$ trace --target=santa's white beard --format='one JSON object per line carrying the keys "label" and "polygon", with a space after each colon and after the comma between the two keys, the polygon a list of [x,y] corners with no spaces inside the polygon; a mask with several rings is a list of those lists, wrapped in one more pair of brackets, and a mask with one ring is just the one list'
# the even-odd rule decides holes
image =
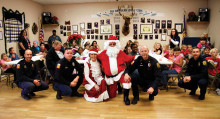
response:
{"label": "santa's white beard", "polygon": [[109,57],[117,57],[117,56],[119,52],[121,50],[115,47],[108,47],[106,53]]}

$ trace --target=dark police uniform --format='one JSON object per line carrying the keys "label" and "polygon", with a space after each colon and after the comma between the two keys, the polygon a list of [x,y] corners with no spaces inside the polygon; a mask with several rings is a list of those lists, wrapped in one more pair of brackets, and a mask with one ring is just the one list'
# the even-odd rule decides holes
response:
{"label": "dark police uniform", "polygon": [[41,85],[39,86],[37,86],[32,82],[37,79],[37,80],[41,80],[39,78],[38,72],[36,66],[33,61],[27,62],[25,60],[21,60],[17,65],[17,71],[16,69],[17,77],[18,86],[23,89],[21,93],[22,97],[25,99],[30,99],[30,94],[33,94],[33,92],[44,90],[47,90],[49,88],[47,84],[43,81],[42,80],[40,81]]}
{"label": "dark police uniform", "polygon": [[[55,73],[54,82],[55,80],[54,88],[55,90],[60,91],[62,96],[70,96],[77,92],[77,90],[82,83],[83,79],[83,69],[77,61],[73,58],[72,58],[70,62],[65,58],[63,58],[57,62]],[[74,87],[70,87],[70,83],[78,76],[79,76],[79,79],[76,86]]]}
{"label": "dark police uniform", "polygon": [[134,69],[138,69],[139,75],[139,77],[137,78],[134,79],[136,80],[131,79],[132,85],[133,94],[134,98],[138,98],[139,99],[138,83],[144,90],[146,90],[151,87],[154,89],[154,92],[148,96],[156,96],[158,92],[158,82],[160,81],[161,77],[161,72],[160,65],[157,60],[150,56],[149,56],[147,60],[145,60],[141,57],[143,56],[139,56],[134,62],[133,64],[132,64],[126,69],[125,74],[128,73],[129,75],[133,73],[136,70]]}
{"label": "dark police uniform", "polygon": [[191,81],[186,83],[183,82],[183,79],[178,82],[178,86],[182,88],[185,88],[191,90],[190,96],[191,95],[195,95],[195,94],[196,91],[199,85],[200,89],[200,95],[199,99],[201,99],[206,96],[205,95],[207,87],[208,81],[208,70],[207,63],[206,59],[205,59],[200,56],[196,61],[194,58],[192,58],[190,59],[188,65],[187,64],[187,69],[185,75],[186,76],[191,76]]}

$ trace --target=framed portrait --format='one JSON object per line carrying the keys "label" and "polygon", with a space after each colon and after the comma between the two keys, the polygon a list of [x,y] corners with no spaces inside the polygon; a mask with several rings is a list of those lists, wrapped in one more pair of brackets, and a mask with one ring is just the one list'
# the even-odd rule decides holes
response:
{"label": "framed portrait", "polygon": [[71,31],[71,26],[67,26],[67,31]]}
{"label": "framed portrait", "polygon": [[149,35],[150,38],[148,39],[153,40],[153,35]]}
{"label": "framed portrait", "polygon": [[94,29],[92,29],[91,32],[91,34],[94,34]]}
{"label": "framed portrait", "polygon": [[95,22],[94,25],[94,27],[98,28],[98,22]]}
{"label": "framed portrait", "polygon": [[154,29],[154,34],[157,34],[158,33],[158,29]]}
{"label": "framed portrait", "polygon": [[165,34],[161,34],[161,41],[166,41],[167,35]]}
{"label": "framed portrait", "polygon": [[145,17],[142,17],[141,19],[141,23],[145,23]]}
{"label": "framed portrait", "polygon": [[[63,29],[63,25],[60,25],[60,29]],[[1,25],[1,23],[0,24]],[[0,21],[1,22],[1,21]],[[1,27],[1,26],[0,26]]]}
{"label": "framed portrait", "polygon": [[163,33],[166,34],[167,33],[167,29],[163,29]]}
{"label": "framed portrait", "polygon": [[161,28],[160,30],[159,28],[159,32],[161,35],[163,30]]}
{"label": "framed portrait", "polygon": [[67,36],[70,36],[71,34],[71,32],[67,32]]}
{"label": "framed portrait", "polygon": [[142,39],[142,34],[140,34],[139,37],[139,39]]}
{"label": "framed portrait", "polygon": [[158,35],[155,35],[155,39],[158,39]]}
{"label": "framed portrait", "polygon": [[72,25],[73,32],[74,31],[78,31],[78,25]]}
{"label": "framed portrait", "polygon": [[63,35],[66,36],[66,32],[64,32]]}
{"label": "framed portrait", "polygon": [[144,35],[144,40],[148,40],[148,35]]}
{"label": "framed portrait", "polygon": [[137,29],[137,24],[133,24],[133,29]]}
{"label": "framed portrait", "polygon": [[115,35],[120,35],[120,31],[118,30],[116,30],[115,33]]}
{"label": "framed portrait", "polygon": [[0,40],[3,40],[3,33],[4,32],[0,31]]}
{"label": "framed portrait", "polygon": [[158,28],[159,30],[160,26],[160,20],[156,20],[156,28]]}
{"label": "framed portrait", "polygon": [[86,30],[86,34],[90,34],[90,30]]}
{"label": "framed portrait", "polygon": [[100,40],[103,40],[103,35],[98,36],[100,37]]}
{"label": "framed portrait", "polygon": [[100,25],[104,25],[104,20],[100,20]]}
{"label": "framed portrait", "polygon": [[117,40],[120,40],[120,36],[115,36],[119,39]]}
{"label": "framed portrait", "polygon": [[120,25],[119,24],[115,24],[115,29],[118,30]]}
{"label": "framed portrait", "polygon": [[133,35],[133,39],[137,40],[137,35]]}
{"label": "framed portrait", "polygon": [[105,35],[105,40],[108,40],[108,35]]}
{"label": "framed portrait", "polygon": [[83,30],[85,29],[85,23],[80,23],[80,29]]}
{"label": "framed portrait", "polygon": [[151,19],[149,17],[147,20],[147,23],[150,23],[151,21]]}
{"label": "framed portrait", "polygon": [[154,24],[155,22],[155,20],[153,19],[151,19],[151,23]]}
{"label": "framed portrait", "polygon": [[95,35],[95,40],[98,40],[98,35]]}
{"label": "framed portrait", "polygon": [[161,20],[162,27],[161,25],[162,29],[164,29],[166,28],[166,20]]}
{"label": "framed portrait", "polygon": [[183,23],[175,23],[175,29],[179,32],[177,33],[182,33],[183,31]]}
{"label": "framed portrait", "polygon": [[100,34],[112,34],[112,25],[110,24],[106,25],[101,25],[100,28]]}
{"label": "framed portrait", "polygon": [[94,35],[91,35],[91,39],[94,39]]}
{"label": "framed portrait", "polygon": [[108,24],[110,24],[110,19],[107,19],[106,22]]}
{"label": "framed portrait", "polygon": [[135,28],[134,32],[135,36],[137,34],[137,30]]}
{"label": "framed portrait", "polygon": [[90,39],[90,35],[87,35],[87,39]]}
{"label": "framed portrait", "polygon": [[99,29],[95,29],[95,34],[99,34]]}
{"label": "framed portrait", "polygon": [[87,29],[92,29],[92,23],[87,23]]}
{"label": "framed portrait", "polygon": [[60,34],[63,34],[63,30],[60,30]]}
{"label": "framed portrait", "polygon": [[153,25],[151,24],[140,24],[140,34],[152,34],[153,32]]}
{"label": "framed portrait", "polygon": [[167,20],[167,29],[171,29],[172,27],[172,20]]}
{"label": "framed portrait", "polygon": [[66,26],[64,26],[63,29],[66,30]]}

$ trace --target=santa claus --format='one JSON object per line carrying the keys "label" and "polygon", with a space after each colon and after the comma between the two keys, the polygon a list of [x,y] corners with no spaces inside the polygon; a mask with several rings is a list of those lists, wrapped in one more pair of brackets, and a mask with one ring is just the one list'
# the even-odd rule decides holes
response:
{"label": "santa claus", "polygon": [[129,93],[129,89],[131,88],[131,84],[130,80],[126,81],[124,80],[124,76],[125,64],[128,63],[132,62],[134,60],[134,56],[129,56],[125,54],[122,50],[120,50],[121,48],[119,40],[115,36],[111,36],[104,44],[104,51],[103,51],[98,55],[98,59],[99,59],[103,68],[103,70],[105,74],[105,79],[108,86],[108,91],[110,99],[111,98],[116,96],[117,92],[117,82],[121,82],[124,89],[124,101],[126,105],[130,105],[130,101],[128,97]]}

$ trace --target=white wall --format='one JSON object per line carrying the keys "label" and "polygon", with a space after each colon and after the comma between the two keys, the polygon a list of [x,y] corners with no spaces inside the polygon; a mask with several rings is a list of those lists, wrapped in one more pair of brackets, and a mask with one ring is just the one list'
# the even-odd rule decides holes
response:
{"label": "white wall", "polygon": [[[30,24],[30,27],[29,27],[27,32],[30,40],[32,44],[34,40],[39,40],[39,31],[38,29],[38,33],[34,35],[32,32],[32,28],[31,28],[34,22],[37,24],[38,28],[41,26],[39,26],[42,10],[43,10],[43,6],[37,3],[33,2],[30,0],[0,0],[0,8],[5,7],[7,10],[12,9],[14,11],[18,10],[20,13],[24,12],[25,14],[25,22]],[[17,42],[13,42],[11,43],[7,43],[7,49],[11,47],[15,47],[18,55],[19,54],[18,47],[18,46]],[[4,40],[0,40],[0,53],[6,52],[5,51],[5,49]],[[1,20],[3,19],[2,12],[1,10],[0,15]],[[0,31],[3,31],[3,28],[0,28]]]}
{"label": "white wall", "polygon": [[[164,20],[172,20],[172,26],[174,27],[175,22],[176,23],[183,23],[183,8],[185,9],[187,14],[192,11],[194,11],[197,15],[198,13],[198,9],[201,8],[207,8],[207,0],[197,0],[193,1],[171,1],[157,2],[159,1],[151,2],[137,2],[115,3],[87,3],[79,4],[57,5],[47,5],[42,8],[46,12],[51,12],[53,16],[58,16],[60,25],[64,25],[65,20],[66,21],[71,21],[71,25],[79,25],[79,23],[83,22],[88,23],[86,22],[91,22],[93,23],[98,21],[100,25],[100,20],[102,19],[106,20],[106,19],[110,18],[111,22],[114,26],[114,21],[113,17],[92,18],[91,17],[92,14],[97,14],[95,13],[106,11],[110,9],[117,9],[118,4],[131,4],[136,8],[140,8],[155,11],[159,13],[163,13],[166,15],[163,17],[158,17],[146,16],[145,19],[149,18],[153,19]],[[188,24],[187,27],[188,36],[192,36],[197,37],[201,36],[204,32],[207,32],[208,26],[208,24]],[[65,42],[67,38],[67,36],[64,37],[61,33],[60,35],[60,30],[58,26],[54,26],[50,27],[44,27],[45,35],[46,40],[51,35],[51,31],[55,29],[57,30],[57,34],[61,37],[62,41]],[[156,42],[160,42],[167,45],[168,41],[160,41],[160,34],[158,40],[138,40],[140,44],[145,45],[146,45],[150,48],[152,48],[154,43]],[[124,46],[127,41],[128,40],[133,39],[133,29],[131,29],[131,31],[129,35],[125,37],[120,32],[121,38],[121,44],[124,48]],[[98,44],[103,48],[103,46],[104,40],[98,40]],[[124,25],[124,21],[121,17],[121,21],[120,26]],[[140,33],[140,29],[139,31],[140,26],[138,26],[138,34]],[[131,21],[130,28],[132,28],[133,24]],[[113,35],[115,35],[114,31]],[[179,36],[182,37],[182,35]]]}
{"label": "white wall", "polygon": [[219,24],[220,18],[220,0],[209,0],[208,2],[208,6],[210,10],[210,23],[208,29],[209,27],[208,31],[209,35],[211,38],[212,44],[213,42],[215,43],[215,47],[219,49],[220,49],[220,42],[219,38],[220,40],[219,36],[220,38],[219,32],[220,34],[220,22]]}

